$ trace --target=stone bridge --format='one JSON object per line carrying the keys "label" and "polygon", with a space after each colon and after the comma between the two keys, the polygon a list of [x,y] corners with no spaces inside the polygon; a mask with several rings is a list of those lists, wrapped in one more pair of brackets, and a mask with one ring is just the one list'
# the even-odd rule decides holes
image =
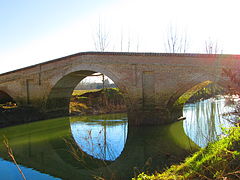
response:
{"label": "stone bridge", "polygon": [[96,72],[99,72],[104,74],[114,81],[123,93],[128,110],[129,125],[140,125],[163,124],[171,122],[177,119],[182,113],[182,105],[187,99],[178,103],[179,98],[181,98],[184,93],[188,92],[192,93],[212,82],[214,82],[222,86],[226,86],[227,79],[222,76],[222,68],[228,68],[237,71],[240,66],[240,55],[218,55],[196,54],[177,54],[155,53],[133,53],[111,52],[84,52],[49,61],[17,70],[5,73],[0,75],[0,97],[3,99],[13,98],[19,106],[31,106],[39,110],[48,117],[59,116],[63,116],[69,114],[69,104],[71,95],[74,89],[82,79]]}

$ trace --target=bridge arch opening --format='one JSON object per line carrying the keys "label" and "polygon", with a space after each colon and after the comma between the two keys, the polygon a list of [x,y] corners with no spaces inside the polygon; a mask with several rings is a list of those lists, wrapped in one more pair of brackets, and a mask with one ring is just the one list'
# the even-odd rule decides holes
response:
{"label": "bridge arch opening", "polygon": [[199,83],[185,88],[185,89],[179,91],[179,93],[175,93],[178,95],[172,97],[168,103],[168,107],[173,109],[173,111],[179,110],[182,111],[183,105],[187,103],[199,101],[204,99],[208,99],[217,95],[223,95],[227,92],[225,92],[226,87],[223,85],[219,83],[215,83],[215,82],[210,80],[206,80],[204,81]]}
{"label": "bridge arch opening", "polygon": [[194,142],[201,147],[205,147],[208,143],[216,140],[218,136],[222,133],[221,127],[227,127],[231,126],[229,121],[227,119],[228,117],[223,115],[233,111],[232,107],[226,106],[225,95],[227,95],[226,84],[220,82],[214,83],[213,81],[207,80],[196,85],[191,88],[184,93],[178,99],[174,104],[175,112],[177,108],[179,113],[178,117],[182,116],[184,120],[183,123],[183,127],[186,134]]}
{"label": "bridge arch opening", "polygon": [[16,101],[7,93],[1,90],[0,91],[0,107],[5,109],[8,108],[13,108],[17,107]]}
{"label": "bridge arch opening", "polygon": [[188,102],[189,98],[190,100],[192,96],[209,85],[213,83],[212,81],[208,80],[203,82],[202,82],[192,87],[185,92],[175,101],[174,106],[179,106],[183,107],[184,104]]}
{"label": "bridge arch opening", "polygon": [[181,117],[183,117],[183,108],[185,104],[198,102],[198,101],[211,98],[211,97],[215,97],[218,95],[224,95],[226,88],[226,84],[220,81],[216,82],[212,80],[205,80],[196,82],[196,80],[192,80],[194,81],[190,82],[179,89],[177,89],[173,96],[170,98],[167,104],[168,109],[172,119],[175,120]]}
{"label": "bridge arch opening", "polygon": [[[111,78],[111,74],[104,74],[98,71],[86,70],[80,70],[78,71],[72,72],[60,78],[51,90],[47,101],[46,108],[49,112],[49,117],[53,117],[71,115],[76,115],[71,117],[70,118],[70,124],[73,140],[80,149],[89,155],[93,156],[94,158],[112,161],[119,157],[124,148],[127,136],[128,126],[127,114],[107,114],[109,113],[117,113],[117,109],[120,112],[127,110],[126,101],[126,94],[123,90],[117,79]],[[109,115],[93,116],[85,116],[83,115],[100,114],[105,114]]]}
{"label": "bridge arch opening", "polygon": [[126,107],[124,99],[121,91],[111,79],[105,75],[101,73],[95,73],[93,74],[88,76],[83,79],[75,88],[71,97],[69,107],[69,113],[74,115],[79,114],[83,115],[86,114],[100,114],[113,113],[126,112]]}
{"label": "bridge arch opening", "polygon": [[[64,76],[60,78],[53,87],[50,92],[47,98],[46,105],[46,111],[49,115],[49,117],[53,117],[69,115],[69,113],[76,114],[74,113],[83,112],[82,110],[88,110],[88,106],[83,105],[84,99],[87,103],[91,103],[89,99],[93,100],[97,100],[94,97],[102,94],[106,96],[112,94],[117,95],[122,97],[121,102],[126,107],[128,106],[127,95],[124,85],[113,75],[109,73],[102,73],[98,71],[88,70],[79,70],[77,71],[71,72]],[[97,77],[104,78],[104,85],[102,82],[93,84],[94,83],[86,83],[86,80],[90,77],[97,79]],[[104,103],[105,107],[108,103],[113,104],[117,104],[117,101],[111,100]],[[81,105],[73,102],[78,100],[82,100]],[[86,88],[89,86],[94,86],[97,88]],[[75,108],[81,108],[80,111]],[[82,90],[81,87],[85,87]],[[101,113],[106,113],[104,112],[98,112]]]}

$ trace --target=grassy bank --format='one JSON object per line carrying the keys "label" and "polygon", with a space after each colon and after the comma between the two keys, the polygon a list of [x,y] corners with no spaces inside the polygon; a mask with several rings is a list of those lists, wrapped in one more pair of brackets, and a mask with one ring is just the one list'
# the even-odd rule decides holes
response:
{"label": "grassy bank", "polygon": [[234,127],[226,131],[226,136],[219,140],[214,143],[209,144],[207,147],[200,150],[187,159],[182,163],[178,165],[174,165],[165,171],[161,173],[156,173],[152,175],[148,175],[143,173],[138,175],[138,177],[132,179],[143,180],[160,180],[165,179],[163,180],[182,179],[224,179],[228,180],[229,179],[240,179],[240,126]]}
{"label": "grassy bank", "polygon": [[126,107],[123,96],[122,95],[118,88],[108,88],[104,89],[84,90],[74,90],[70,103],[70,110],[71,114],[79,114],[83,115],[90,114],[98,114],[115,113],[126,112]]}
{"label": "grassy bank", "polygon": [[86,93],[93,92],[97,92],[102,90],[100,89],[93,89],[91,90],[74,90],[72,96],[80,96]]}

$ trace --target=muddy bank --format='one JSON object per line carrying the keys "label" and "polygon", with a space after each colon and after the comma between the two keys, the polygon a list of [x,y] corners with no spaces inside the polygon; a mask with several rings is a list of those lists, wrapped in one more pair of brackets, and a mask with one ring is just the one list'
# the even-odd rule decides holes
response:
{"label": "muddy bank", "polygon": [[119,89],[115,88],[106,88],[108,89],[103,89],[98,91],[92,92],[87,92],[83,94],[79,95],[73,95],[71,99],[70,106],[70,111],[71,115],[79,115],[96,114],[117,113],[127,112],[126,111],[127,109],[125,104],[124,99]]}

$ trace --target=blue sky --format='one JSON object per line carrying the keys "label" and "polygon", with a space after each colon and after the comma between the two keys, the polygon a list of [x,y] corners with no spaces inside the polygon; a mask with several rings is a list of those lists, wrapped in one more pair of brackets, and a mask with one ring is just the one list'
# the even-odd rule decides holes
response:
{"label": "blue sky", "polygon": [[240,43],[240,35],[239,10],[240,4],[239,0],[203,0],[199,1],[189,0],[94,0],[0,0],[0,73],[6,72],[12,70],[83,51],[95,51],[94,40],[99,20],[108,34],[109,44],[107,51],[121,51],[120,44],[122,38],[122,51],[161,52],[166,52],[165,44],[168,35],[169,27],[173,26],[179,36],[187,35],[188,43],[188,52],[199,53],[204,53],[205,49],[205,41],[211,40],[218,43],[219,49],[228,54],[240,54],[239,41]]}
{"label": "blue sky", "polygon": [[0,43],[1,50],[11,48],[15,46],[19,46],[28,42],[37,37],[42,36],[53,33],[57,31],[63,27],[78,20],[83,18],[89,14],[93,13],[94,11],[111,2],[110,0],[49,0],[0,0],[0,21],[1,25],[0,32],[1,41],[5,43]]}

